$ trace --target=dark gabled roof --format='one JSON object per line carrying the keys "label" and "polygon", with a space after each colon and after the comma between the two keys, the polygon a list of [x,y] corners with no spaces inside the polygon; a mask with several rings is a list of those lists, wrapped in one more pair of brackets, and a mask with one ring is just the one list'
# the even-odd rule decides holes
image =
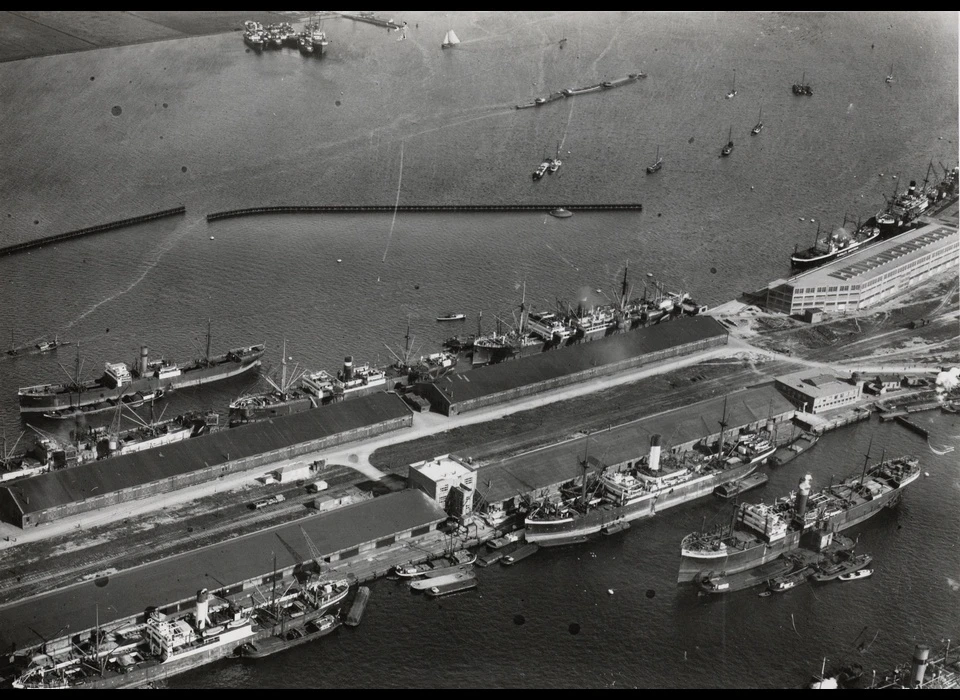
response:
{"label": "dark gabled roof", "polygon": [[47,473],[21,480],[0,490],[0,499],[12,499],[22,513],[31,513],[196,471],[205,467],[272,451],[410,415],[410,410],[396,394],[378,393],[299,413],[241,426],[153,449]]}
{"label": "dark gabled roof", "polygon": [[437,382],[436,386],[452,404],[471,400],[613,363],[676,346],[720,336],[727,336],[727,332],[719,322],[708,316],[687,317],[590,342],[537,354],[523,359],[480,368],[459,374],[451,374]]}

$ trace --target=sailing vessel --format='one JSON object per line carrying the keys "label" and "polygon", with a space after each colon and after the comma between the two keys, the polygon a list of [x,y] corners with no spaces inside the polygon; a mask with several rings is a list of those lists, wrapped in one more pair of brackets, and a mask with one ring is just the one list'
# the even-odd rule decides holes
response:
{"label": "sailing vessel", "polygon": [[888,75],[886,76],[885,81],[888,84],[893,82],[894,80],[893,68],[893,64],[891,64],[890,71]]}
{"label": "sailing vessel", "polygon": [[728,142],[723,148],[721,152],[721,156],[729,156],[735,146],[732,140],[732,127],[731,125],[728,135]]}
{"label": "sailing vessel", "polygon": [[758,121],[751,131],[752,135],[756,135],[760,133],[763,128],[762,115],[762,106],[758,117]]}
{"label": "sailing vessel", "polygon": [[657,148],[657,154],[655,163],[651,166],[647,166],[646,171],[649,175],[657,172],[662,168],[663,159],[659,155],[659,145]]}
{"label": "sailing vessel", "polygon": [[734,69],[733,76],[733,82],[731,90],[726,94],[726,99],[730,99],[736,96],[738,92],[735,83],[736,73]]}
{"label": "sailing vessel", "polygon": [[448,30],[441,45],[442,49],[450,48],[460,43],[461,43],[459,39],[453,30]]}
{"label": "sailing vessel", "polygon": [[805,71],[801,80],[799,83],[797,83],[792,86],[792,90],[795,95],[799,95],[812,96],[813,93],[810,85],[805,82]]}

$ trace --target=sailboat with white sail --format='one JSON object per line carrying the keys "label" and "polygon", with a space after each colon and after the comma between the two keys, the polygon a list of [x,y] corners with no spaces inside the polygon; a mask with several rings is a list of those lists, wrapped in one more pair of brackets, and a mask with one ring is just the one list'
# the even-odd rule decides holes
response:
{"label": "sailboat with white sail", "polygon": [[442,49],[450,48],[460,43],[461,43],[454,30],[448,30],[446,33],[441,46]]}
{"label": "sailboat with white sail", "polygon": [[752,135],[758,135],[763,128],[762,115],[762,106],[761,106],[757,124],[755,125],[751,131]]}
{"label": "sailboat with white sail", "polygon": [[730,99],[734,97],[738,94],[736,87],[736,73],[734,69],[733,76],[733,82],[731,90],[726,94],[726,99]]}

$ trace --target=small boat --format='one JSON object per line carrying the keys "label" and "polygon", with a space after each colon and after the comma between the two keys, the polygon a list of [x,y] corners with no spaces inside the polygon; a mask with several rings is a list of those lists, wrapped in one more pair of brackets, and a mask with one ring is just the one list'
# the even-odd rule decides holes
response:
{"label": "small boat", "polygon": [[449,583],[428,588],[425,592],[427,596],[434,598],[452,594],[476,588],[476,577],[468,579]]}
{"label": "small boat", "polygon": [[610,81],[602,81],[601,86],[605,88],[610,88],[614,87],[613,83]]}
{"label": "small boat", "polygon": [[657,148],[657,154],[655,163],[651,166],[647,166],[646,170],[647,174],[652,174],[658,172],[662,167],[663,159],[659,155],[659,145]]}
{"label": "small boat", "polygon": [[37,351],[41,353],[51,351],[63,345],[70,344],[60,341],[59,341],[58,337],[55,337],[54,341],[42,341],[36,344]]}
{"label": "small boat", "polygon": [[564,208],[560,207],[552,210],[548,213],[553,216],[559,218],[570,218],[573,214],[569,211]]}
{"label": "small boat", "polygon": [[783,592],[803,583],[806,579],[810,572],[807,567],[800,569],[776,578],[770,581],[769,588],[772,592]]}
{"label": "small boat", "polygon": [[731,126],[728,136],[728,142],[723,148],[721,152],[721,156],[729,156],[735,146],[732,140],[732,128]]}
{"label": "small boat", "polygon": [[427,590],[434,587],[440,587],[452,583],[471,580],[476,578],[476,574],[472,571],[465,569],[435,577],[429,577],[425,579],[412,581],[409,585],[412,590]]}
{"label": "small boat", "polygon": [[460,43],[461,43],[459,39],[453,30],[448,30],[441,45],[442,49],[450,48]]}
{"label": "small boat", "polygon": [[837,578],[842,581],[850,581],[870,577],[873,573],[873,569],[860,569],[860,570],[841,575]]}
{"label": "small boat", "polygon": [[453,321],[458,321],[466,319],[466,315],[462,313],[447,312],[445,315],[436,318],[437,322]]}
{"label": "small boat", "polygon": [[886,77],[884,82],[889,83],[887,84],[894,82],[893,66],[891,63],[890,72]]}
{"label": "small boat", "polygon": [[769,479],[768,475],[761,473],[755,473],[745,478],[717,486],[714,490],[714,495],[726,500],[730,499],[742,493],[764,485]]}
{"label": "small boat", "polygon": [[550,164],[550,161],[543,161],[538,167],[532,175],[533,180],[540,180],[546,172]]}
{"label": "small boat", "polygon": [[758,119],[758,123],[755,125],[751,131],[752,135],[758,135],[763,128],[762,115],[762,106],[760,112]]}
{"label": "small boat", "polygon": [[539,547],[538,544],[533,543],[523,545],[512,554],[505,556],[500,562],[508,567],[532,555],[538,551]]}
{"label": "small boat", "polygon": [[726,95],[726,99],[730,99],[736,96],[738,92],[736,88],[735,83],[736,74],[734,69],[733,76],[733,84],[731,89]]}
{"label": "small boat", "polygon": [[562,164],[561,160],[558,158],[556,158],[549,161],[548,172],[552,174],[556,172]]}
{"label": "small boat", "polygon": [[805,71],[800,82],[792,86],[792,90],[795,95],[799,95],[812,96],[813,92],[809,84],[806,84],[805,79]]}

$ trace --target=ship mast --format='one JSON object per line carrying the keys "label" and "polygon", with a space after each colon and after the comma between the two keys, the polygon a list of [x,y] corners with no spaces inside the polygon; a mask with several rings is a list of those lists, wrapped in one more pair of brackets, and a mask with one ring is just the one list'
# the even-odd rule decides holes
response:
{"label": "ship mast", "polygon": [[208,317],[208,325],[206,345],[206,362],[209,367],[210,361],[210,356],[211,334],[211,323]]}
{"label": "ship mast", "polygon": [[585,437],[585,450],[584,457],[580,463],[582,474],[582,485],[580,502],[582,507],[586,505],[586,501],[587,481],[586,477],[588,465],[587,458],[587,453],[589,442],[589,433]]}
{"label": "ship mast", "polygon": [[865,460],[863,468],[860,482],[860,486],[862,486],[865,477],[865,473],[867,469],[867,465],[870,457],[870,453],[872,446],[872,436],[869,444],[867,452],[865,456]]}
{"label": "ship mast", "polygon": [[286,399],[287,390],[286,377],[286,342],[284,337],[282,351],[283,352],[281,364],[282,369],[281,380],[281,392]]}
{"label": "ship mast", "polygon": [[725,431],[728,424],[726,420],[727,406],[727,398],[725,395],[722,418],[719,422],[721,429],[719,440],[718,453],[718,457],[722,462],[723,458]]}

